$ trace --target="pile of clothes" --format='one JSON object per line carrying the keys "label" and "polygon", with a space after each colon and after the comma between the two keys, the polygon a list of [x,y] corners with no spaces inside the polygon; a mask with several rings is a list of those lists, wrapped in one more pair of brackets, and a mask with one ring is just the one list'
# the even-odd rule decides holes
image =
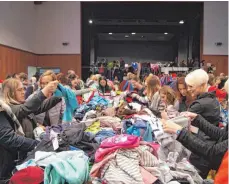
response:
{"label": "pile of clothes", "polygon": [[[153,114],[151,110],[136,102],[127,103],[120,97],[114,97],[110,100],[99,96],[93,96],[88,102],[80,105],[75,114],[76,123],[67,123],[56,126],[45,127],[45,131],[35,131],[35,136],[40,142],[36,148],[26,156],[26,158],[16,168],[15,173],[11,179],[13,183],[21,183],[26,184],[22,176],[24,176],[39,183],[52,184],[66,183],[73,184],[83,184],[89,181],[95,184],[142,184],[179,184],[202,184],[203,182],[197,171],[188,161],[190,152],[179,143],[174,135],[164,133],[159,119]],[[183,117],[176,117],[173,121],[185,127],[189,126],[189,121]],[[30,174],[32,172],[37,174]]]}
{"label": "pile of clothes", "polygon": [[123,135],[117,135],[113,137],[108,138],[101,143],[100,148],[96,152],[95,159],[95,163],[91,169],[90,176],[98,181],[99,179],[101,183],[118,184],[132,184],[173,183],[172,181],[184,182],[192,184],[196,183],[198,184],[202,184],[203,180],[199,175],[194,167],[184,158],[178,162],[179,152],[170,152],[166,161],[159,160],[159,155],[157,155],[158,146],[157,144],[149,143],[144,141],[140,141],[140,137],[135,136],[131,135],[121,134]]}

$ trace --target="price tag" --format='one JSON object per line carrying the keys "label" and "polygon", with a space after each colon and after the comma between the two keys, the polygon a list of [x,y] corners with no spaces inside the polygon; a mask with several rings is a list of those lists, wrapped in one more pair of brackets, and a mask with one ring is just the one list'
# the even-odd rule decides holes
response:
{"label": "price tag", "polygon": [[58,134],[52,130],[50,132],[50,138],[52,141],[53,146],[54,150],[57,150],[59,147],[58,138]]}

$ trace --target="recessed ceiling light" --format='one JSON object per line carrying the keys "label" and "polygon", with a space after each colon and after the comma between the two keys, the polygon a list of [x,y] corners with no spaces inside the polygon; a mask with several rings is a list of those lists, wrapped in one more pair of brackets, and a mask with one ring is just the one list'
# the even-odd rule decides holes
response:
{"label": "recessed ceiling light", "polygon": [[146,36],[141,36],[141,38],[144,38]]}
{"label": "recessed ceiling light", "polygon": [[91,23],[92,25],[93,21],[91,19],[88,21],[90,25]]}
{"label": "recessed ceiling light", "polygon": [[125,38],[129,38],[129,35],[125,35]]}
{"label": "recessed ceiling light", "polygon": [[165,32],[164,34],[167,35],[169,33]]}
{"label": "recessed ceiling light", "polygon": [[181,20],[180,19],[179,24],[184,24],[184,22],[185,21]]}
{"label": "recessed ceiling light", "polygon": [[109,35],[110,35],[114,34],[110,32]]}
{"label": "recessed ceiling light", "polygon": [[137,33],[133,32],[130,34],[134,35]]}

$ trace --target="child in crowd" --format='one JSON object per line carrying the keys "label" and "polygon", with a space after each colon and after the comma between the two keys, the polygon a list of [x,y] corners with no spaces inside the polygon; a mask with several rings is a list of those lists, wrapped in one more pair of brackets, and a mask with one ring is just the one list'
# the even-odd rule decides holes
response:
{"label": "child in crowd", "polygon": [[[176,97],[176,94],[174,90],[168,86],[163,86],[159,91],[160,97],[163,104],[164,102],[165,108],[165,117],[163,118],[167,119],[171,119],[174,118],[179,115],[178,108],[179,110],[179,103]],[[167,114],[167,118],[166,116]]]}
{"label": "child in crowd", "polygon": [[102,95],[108,95],[109,94],[110,96],[110,93],[112,90],[110,86],[109,87],[108,82],[106,78],[106,77],[103,76],[99,78],[99,82],[98,91],[100,93],[102,93]]}

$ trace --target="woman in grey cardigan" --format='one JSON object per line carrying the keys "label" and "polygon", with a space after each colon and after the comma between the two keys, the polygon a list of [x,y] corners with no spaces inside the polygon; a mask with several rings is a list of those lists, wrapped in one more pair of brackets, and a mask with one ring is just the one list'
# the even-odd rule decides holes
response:
{"label": "woman in grey cardigan", "polygon": [[132,96],[131,97],[136,99],[142,103],[147,104],[148,104],[149,108],[154,111],[160,111],[160,112],[164,110],[165,108],[165,107],[160,98],[159,91],[159,90],[161,87],[159,78],[156,76],[148,76],[146,80],[146,96],[139,96],[139,95],[134,93],[130,95]]}
{"label": "woman in grey cardigan", "polygon": [[72,89],[76,96],[79,96],[90,92],[94,90],[90,88],[84,89],[76,90],[77,85],[78,87],[79,82],[83,82],[79,80],[75,74],[71,74],[67,76],[67,81],[68,79],[67,86],[65,86],[71,89]]}
{"label": "woman in grey cardigan", "polygon": [[13,113],[14,113],[21,124],[26,137],[30,138],[34,138],[33,131],[35,127],[36,129],[37,123],[35,116],[37,114],[39,114],[48,110],[54,106],[61,101],[61,98],[57,97],[53,97],[46,100],[46,99],[56,88],[58,82],[56,81],[53,82],[48,85],[38,93],[33,95],[33,97],[26,101],[25,100],[25,91],[23,86],[21,82],[17,79],[15,79],[11,78],[3,82],[2,88],[3,94],[3,99],[7,105],[8,104],[11,108]]}

